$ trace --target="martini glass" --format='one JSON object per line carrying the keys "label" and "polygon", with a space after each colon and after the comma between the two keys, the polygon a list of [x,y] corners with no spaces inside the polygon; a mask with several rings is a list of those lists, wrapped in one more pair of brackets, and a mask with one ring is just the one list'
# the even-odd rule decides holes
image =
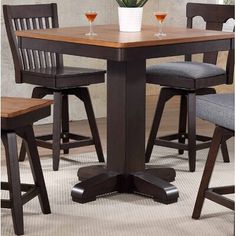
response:
{"label": "martini glass", "polygon": [[168,13],[166,12],[158,11],[154,13],[155,16],[160,25],[159,30],[159,32],[155,34],[155,36],[160,37],[166,36],[166,33],[163,32],[163,23]]}
{"label": "martini glass", "polygon": [[89,12],[85,12],[85,15],[87,19],[88,20],[90,25],[90,29],[89,33],[86,33],[87,36],[95,36],[98,34],[94,33],[93,28],[93,23],[95,19],[97,16],[97,12],[93,11],[87,11]]}

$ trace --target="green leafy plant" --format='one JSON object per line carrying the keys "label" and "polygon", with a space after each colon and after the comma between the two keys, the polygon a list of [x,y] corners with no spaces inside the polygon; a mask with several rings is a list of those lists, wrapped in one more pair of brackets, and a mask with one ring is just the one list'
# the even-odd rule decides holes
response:
{"label": "green leafy plant", "polygon": [[224,4],[229,5],[235,5],[235,0],[224,0]]}
{"label": "green leafy plant", "polygon": [[148,0],[116,0],[120,7],[129,7],[133,8],[138,7],[142,7],[146,4]]}

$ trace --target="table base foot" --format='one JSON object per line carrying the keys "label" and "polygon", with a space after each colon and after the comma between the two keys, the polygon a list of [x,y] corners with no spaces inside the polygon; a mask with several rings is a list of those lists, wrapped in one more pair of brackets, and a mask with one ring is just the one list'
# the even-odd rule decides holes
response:
{"label": "table base foot", "polygon": [[152,167],[147,169],[143,171],[132,173],[126,175],[113,172],[107,170],[106,167],[100,165],[98,166],[94,166],[86,167],[82,168],[78,171],[79,179],[83,181],[75,185],[72,190],[71,195],[74,202],[84,203],[96,200],[97,196],[112,192],[127,193],[135,193],[144,195],[152,197],[156,201],[166,204],[177,202],[179,196],[177,188],[169,182],[174,180],[176,174],[174,169],[168,168],[160,168],[156,169]]}
{"label": "table base foot", "polygon": [[161,203],[168,204],[176,202],[179,196],[177,188],[173,185],[165,181],[158,177],[152,175],[152,174],[144,172],[138,172],[134,174],[134,181],[135,191],[142,194],[148,195],[153,197],[154,201],[161,202]]}
{"label": "table base foot", "polygon": [[71,193],[72,199],[73,201],[81,203],[85,203],[90,202],[96,200],[97,196],[112,192],[118,191],[118,185],[117,176],[118,175],[107,172],[107,173],[100,174],[96,176],[79,183],[74,186]]}

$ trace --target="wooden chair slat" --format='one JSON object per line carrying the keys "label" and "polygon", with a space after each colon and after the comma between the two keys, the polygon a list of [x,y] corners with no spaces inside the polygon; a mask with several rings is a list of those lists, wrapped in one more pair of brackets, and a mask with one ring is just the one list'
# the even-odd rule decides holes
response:
{"label": "wooden chair slat", "polygon": [[[27,61],[25,51],[23,49],[19,49],[21,56],[23,67],[23,68],[27,68]],[[18,31],[21,30],[20,24],[18,19],[13,19],[15,29]]]}
{"label": "wooden chair slat", "polygon": [[[24,51],[27,62],[27,68],[32,69],[33,67],[32,59],[31,58],[31,54],[29,49],[28,49],[24,50]],[[21,18],[19,19],[20,23],[21,30],[27,30],[26,24],[25,23],[25,19]]]}

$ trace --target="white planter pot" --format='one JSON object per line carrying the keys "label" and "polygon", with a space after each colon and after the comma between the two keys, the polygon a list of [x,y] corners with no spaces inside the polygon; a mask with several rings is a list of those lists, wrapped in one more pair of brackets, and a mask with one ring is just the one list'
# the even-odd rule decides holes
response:
{"label": "white planter pot", "polygon": [[143,9],[142,7],[138,8],[133,8],[119,7],[118,10],[119,17],[119,21],[120,31],[125,32],[137,32],[141,31],[142,21]]}

